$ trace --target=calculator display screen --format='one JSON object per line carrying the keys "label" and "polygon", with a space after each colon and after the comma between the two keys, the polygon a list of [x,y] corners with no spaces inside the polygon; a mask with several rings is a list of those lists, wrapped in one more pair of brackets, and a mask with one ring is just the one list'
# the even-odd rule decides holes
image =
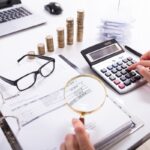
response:
{"label": "calculator display screen", "polygon": [[6,4],[10,1],[8,0],[0,0],[0,5],[5,4]]}
{"label": "calculator display screen", "polygon": [[92,62],[107,56],[110,55],[114,53],[122,50],[120,46],[115,43],[115,44],[110,45],[97,50],[88,54],[90,58],[90,59]]}
{"label": "calculator display screen", "polygon": [[11,0],[0,0],[0,8],[4,8],[8,6],[9,6],[9,5],[11,2]]}

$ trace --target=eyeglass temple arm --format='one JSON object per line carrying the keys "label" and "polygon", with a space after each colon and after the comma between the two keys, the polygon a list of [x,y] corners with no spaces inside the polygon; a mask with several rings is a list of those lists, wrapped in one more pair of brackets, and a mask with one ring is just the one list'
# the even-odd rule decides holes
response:
{"label": "eyeglass temple arm", "polygon": [[21,58],[17,60],[18,62],[18,63],[24,58],[28,56],[32,56],[35,57],[46,60],[51,61],[55,61],[55,59],[50,57],[37,55],[31,54],[27,54],[21,57]]}
{"label": "eyeglass temple arm", "polygon": [[15,82],[2,76],[0,76],[0,80],[1,79],[6,82],[12,85],[15,85]]}

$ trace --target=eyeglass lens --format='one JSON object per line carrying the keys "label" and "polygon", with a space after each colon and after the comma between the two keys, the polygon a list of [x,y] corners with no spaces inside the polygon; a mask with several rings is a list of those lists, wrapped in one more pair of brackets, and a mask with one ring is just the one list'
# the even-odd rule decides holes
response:
{"label": "eyeglass lens", "polygon": [[[32,86],[35,82],[36,80],[36,75],[38,74],[32,73],[30,74],[28,74],[28,75],[24,77],[19,80],[18,79],[17,86],[19,90],[23,90],[27,89]],[[53,62],[50,62],[46,64],[42,67],[41,66],[40,73],[41,75],[45,77],[46,77],[51,74],[54,69],[54,65]]]}
{"label": "eyeglass lens", "polygon": [[35,82],[35,73],[32,73],[28,75],[23,78],[20,79],[17,83],[17,84],[19,90],[23,90],[28,88],[34,84]]}
{"label": "eyeglass lens", "polygon": [[50,62],[48,63],[42,67],[40,71],[42,76],[46,77],[51,74],[54,68],[54,63],[52,62]]}

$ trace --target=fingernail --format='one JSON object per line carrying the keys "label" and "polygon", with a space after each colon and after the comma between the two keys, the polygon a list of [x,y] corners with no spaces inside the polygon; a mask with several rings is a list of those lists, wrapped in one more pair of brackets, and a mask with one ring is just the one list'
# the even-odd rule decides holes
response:
{"label": "fingernail", "polygon": [[77,122],[79,120],[75,118],[74,119],[73,117],[72,122]]}
{"label": "fingernail", "polygon": [[74,127],[75,128],[80,126],[81,128],[83,125],[79,119],[74,118],[72,119],[72,123]]}
{"label": "fingernail", "polygon": [[131,70],[132,70],[132,69],[134,66],[134,64],[131,65],[127,67],[129,68],[126,69]]}
{"label": "fingernail", "polygon": [[126,69],[130,70],[131,68],[131,66],[130,66]]}

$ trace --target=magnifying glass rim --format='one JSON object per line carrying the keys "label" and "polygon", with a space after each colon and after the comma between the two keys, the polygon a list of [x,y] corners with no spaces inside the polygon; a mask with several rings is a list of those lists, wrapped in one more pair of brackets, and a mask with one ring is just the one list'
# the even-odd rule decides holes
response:
{"label": "magnifying glass rim", "polygon": [[[104,104],[107,96],[107,91],[105,86],[102,80],[99,79],[99,78],[94,75],[88,74],[81,74],[83,75],[79,75],[74,77],[67,81],[67,82],[64,88],[64,98],[66,102],[67,105],[74,111],[81,114],[82,112],[82,115],[87,114],[89,114],[96,111],[101,108]],[[76,109],[71,106],[70,105],[67,100],[65,95],[67,94],[65,94],[66,92],[65,93],[66,89],[67,88],[69,83],[74,80],[78,78],[80,78],[81,77],[87,77],[92,78],[98,81],[99,83],[100,84],[101,84],[104,89],[105,95],[105,96],[103,101],[104,102],[99,105],[98,106],[98,107],[90,111],[84,112],[80,111],[77,109]]]}

